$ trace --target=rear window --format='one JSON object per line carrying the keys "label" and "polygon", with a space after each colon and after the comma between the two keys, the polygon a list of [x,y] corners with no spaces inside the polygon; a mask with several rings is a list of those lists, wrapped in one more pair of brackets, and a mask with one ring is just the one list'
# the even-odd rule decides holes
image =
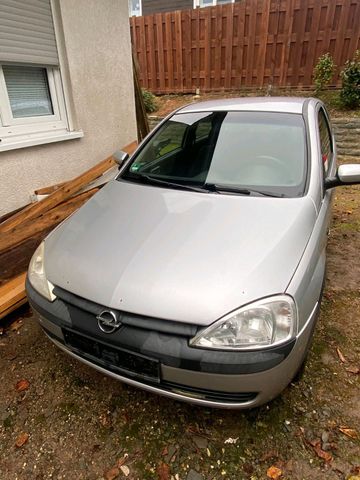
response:
{"label": "rear window", "polygon": [[136,174],[140,173],[164,180],[191,185],[218,184],[240,187],[262,189],[287,196],[301,196],[304,191],[306,176],[306,157],[305,128],[302,116],[298,114],[291,114],[260,112],[199,112],[175,114],[153,135],[144,147],[135,157],[124,173],[123,178],[136,181]]}

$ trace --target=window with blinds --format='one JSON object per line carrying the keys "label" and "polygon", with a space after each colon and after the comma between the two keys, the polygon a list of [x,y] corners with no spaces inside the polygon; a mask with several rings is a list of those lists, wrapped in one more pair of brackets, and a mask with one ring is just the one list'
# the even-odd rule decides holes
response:
{"label": "window with blinds", "polygon": [[13,62],[54,66],[59,64],[50,0],[0,0],[0,62]]}
{"label": "window with blinds", "polygon": [[3,72],[9,99],[12,114],[14,118],[18,118],[49,115],[54,114],[50,93],[46,68],[39,67],[19,66],[3,65]]}

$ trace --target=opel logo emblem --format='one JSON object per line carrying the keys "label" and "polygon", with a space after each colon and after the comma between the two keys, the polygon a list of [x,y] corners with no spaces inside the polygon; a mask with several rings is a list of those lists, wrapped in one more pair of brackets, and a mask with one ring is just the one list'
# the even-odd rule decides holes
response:
{"label": "opel logo emblem", "polygon": [[98,325],[101,331],[108,334],[112,333],[116,330],[121,326],[121,322],[117,315],[113,311],[109,310],[103,310],[100,314],[96,316],[98,323]]}

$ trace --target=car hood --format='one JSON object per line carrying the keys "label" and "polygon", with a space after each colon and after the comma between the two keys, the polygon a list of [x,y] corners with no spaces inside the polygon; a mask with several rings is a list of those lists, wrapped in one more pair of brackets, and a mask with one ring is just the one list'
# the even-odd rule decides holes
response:
{"label": "car hood", "polygon": [[79,210],[52,232],[45,242],[45,268],[48,279],[54,284],[84,298],[108,307],[147,316],[202,325],[207,325],[227,313],[253,300],[285,291],[302,256],[316,220],[316,214],[312,201],[306,197],[295,199],[260,197],[184,191],[114,180],[108,184]]}

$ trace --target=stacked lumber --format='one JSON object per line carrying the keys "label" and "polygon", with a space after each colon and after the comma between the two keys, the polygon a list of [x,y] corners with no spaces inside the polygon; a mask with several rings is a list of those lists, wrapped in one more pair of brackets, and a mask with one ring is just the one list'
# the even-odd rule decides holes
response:
{"label": "stacked lumber", "polygon": [[[116,172],[116,165],[114,158],[110,156],[74,179],[49,187],[34,191],[41,199],[14,212],[0,218],[0,320],[26,302],[25,281],[27,268],[32,255],[37,247],[50,231],[80,207],[98,191],[109,179],[114,177]],[[131,155],[135,149],[138,142],[133,142],[122,149]]]}

